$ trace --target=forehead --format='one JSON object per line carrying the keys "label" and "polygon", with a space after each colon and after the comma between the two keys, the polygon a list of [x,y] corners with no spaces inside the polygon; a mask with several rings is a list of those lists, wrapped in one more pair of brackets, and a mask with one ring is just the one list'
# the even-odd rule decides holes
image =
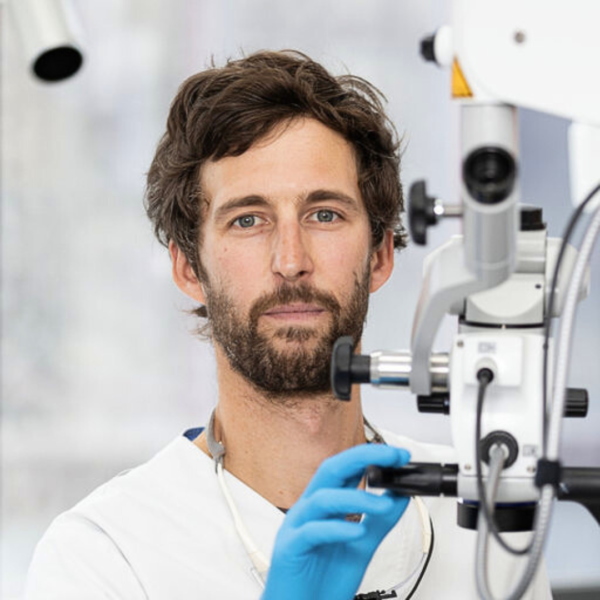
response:
{"label": "forehead", "polygon": [[273,198],[298,198],[309,194],[314,189],[336,189],[360,202],[360,195],[355,154],[351,145],[340,135],[314,119],[298,119],[279,127],[240,156],[226,157],[216,161],[208,161],[201,169],[200,182],[204,197],[208,201],[210,213],[221,204],[234,197],[252,194]]}

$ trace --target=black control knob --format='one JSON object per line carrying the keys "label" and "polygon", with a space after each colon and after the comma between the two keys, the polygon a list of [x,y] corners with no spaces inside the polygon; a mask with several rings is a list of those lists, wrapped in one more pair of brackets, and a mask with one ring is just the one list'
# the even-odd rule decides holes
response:
{"label": "black control knob", "polygon": [[536,231],[545,229],[546,225],[543,221],[543,213],[541,208],[539,207],[528,205],[520,205],[520,231]]}
{"label": "black control knob", "polygon": [[564,417],[575,418],[584,418],[587,416],[589,403],[589,399],[588,390],[581,388],[568,388],[567,391],[566,402],[564,412]]}
{"label": "black control knob", "polygon": [[435,49],[435,34],[426,37],[421,40],[420,45],[420,51],[421,55],[425,61],[430,62],[436,62]]}
{"label": "black control knob", "polygon": [[433,413],[449,415],[450,413],[450,399],[448,394],[433,394],[428,396],[421,395],[417,396],[417,403],[418,411],[422,413]]}
{"label": "black control knob", "polygon": [[331,367],[331,385],[335,395],[339,400],[349,401],[351,397],[351,388],[353,383],[369,383],[371,379],[370,374],[370,367],[371,359],[369,355],[355,355],[353,351],[354,345],[352,337],[345,336],[338,339],[335,343],[333,349]]}
{"label": "black control knob", "polygon": [[409,225],[411,236],[414,242],[419,245],[426,245],[426,228],[437,223],[437,216],[435,213],[435,198],[427,195],[426,181],[420,180],[412,184],[409,193]]}

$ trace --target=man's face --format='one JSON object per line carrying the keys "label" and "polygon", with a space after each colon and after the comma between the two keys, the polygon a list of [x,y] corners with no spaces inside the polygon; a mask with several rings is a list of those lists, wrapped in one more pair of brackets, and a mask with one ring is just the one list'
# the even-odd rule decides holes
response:
{"label": "man's face", "polygon": [[229,157],[204,165],[201,174],[201,185],[208,202],[205,212],[200,253],[203,275],[202,287],[215,343],[235,370],[268,395],[288,397],[308,392],[323,392],[329,390],[329,364],[333,344],[339,336],[350,335],[359,342],[367,309],[369,291],[373,289],[371,270],[377,260],[371,251],[369,222],[359,191],[355,158],[351,147],[341,136],[314,120],[295,120],[237,157]]}

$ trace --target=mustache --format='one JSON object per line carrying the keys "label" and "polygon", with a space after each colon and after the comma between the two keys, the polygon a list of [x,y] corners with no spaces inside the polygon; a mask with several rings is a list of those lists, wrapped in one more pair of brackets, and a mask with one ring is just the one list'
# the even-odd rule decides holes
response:
{"label": "mustache", "polygon": [[284,284],[279,287],[273,292],[266,293],[259,297],[251,307],[249,316],[252,323],[256,323],[259,317],[267,311],[278,306],[298,302],[317,305],[335,314],[341,310],[341,306],[333,295],[316,289],[306,283],[302,283],[297,285]]}

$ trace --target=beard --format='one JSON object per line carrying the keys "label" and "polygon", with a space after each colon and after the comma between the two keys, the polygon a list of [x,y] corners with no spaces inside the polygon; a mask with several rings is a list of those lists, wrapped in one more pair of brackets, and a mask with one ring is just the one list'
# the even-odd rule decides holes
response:
{"label": "beard", "polygon": [[[352,336],[355,345],[361,338],[368,306],[370,274],[368,267],[361,277],[356,277],[352,292],[342,305],[333,295],[316,289],[305,283],[297,284],[283,284],[273,292],[263,294],[252,305],[247,317],[241,316],[234,303],[224,290],[218,290],[205,283],[208,317],[212,332],[212,338],[223,350],[232,368],[241,375],[268,398],[283,400],[306,394],[323,394],[331,391],[330,374],[330,363],[334,343],[341,336]],[[316,327],[288,325],[277,328],[269,333],[259,331],[259,318],[269,309],[294,302],[315,304],[329,312],[330,325]]]}

